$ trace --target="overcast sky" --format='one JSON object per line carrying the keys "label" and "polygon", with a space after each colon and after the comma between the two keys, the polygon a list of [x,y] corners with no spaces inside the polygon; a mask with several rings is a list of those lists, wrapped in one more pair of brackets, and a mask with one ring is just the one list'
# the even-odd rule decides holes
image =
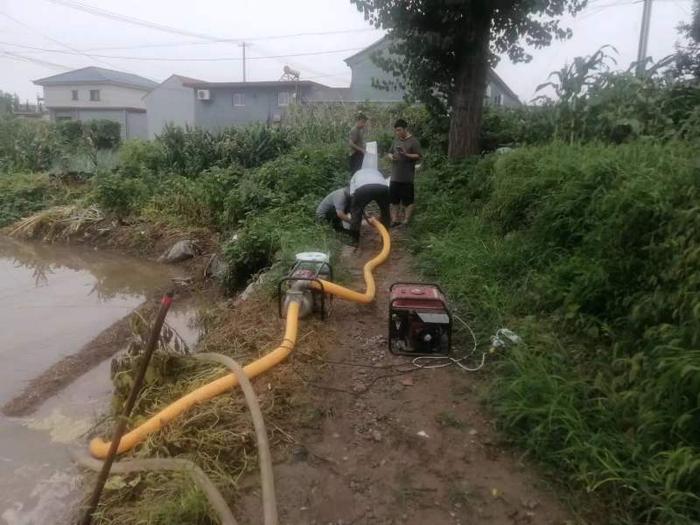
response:
{"label": "overcast sky", "polygon": [[[40,91],[33,80],[75,68],[96,65],[135,73],[160,81],[175,73],[211,81],[239,81],[242,77],[240,40],[248,40],[247,80],[277,80],[285,63],[298,69],[304,78],[335,86],[349,86],[350,72],[343,59],[380,38],[384,32],[371,29],[349,0],[147,0],[0,0],[0,90],[18,93],[22,99],[33,100]],[[591,54],[606,43],[617,47],[619,65],[626,68],[636,57],[642,8],[640,0],[591,0],[589,7],[576,18],[565,20],[575,33],[572,39],[541,50],[533,50],[534,60],[527,64],[513,64],[505,57],[495,70],[525,102],[533,97],[536,86],[545,81],[550,71],[561,67],[575,56]],[[692,0],[654,0],[648,53],[656,60],[673,52],[678,22],[690,20]],[[91,8],[165,26],[185,33],[169,32],[92,14],[72,8],[66,4]],[[289,36],[317,32],[333,34]],[[211,42],[216,39],[228,39],[232,42]],[[263,58],[280,55],[299,55],[276,58]],[[207,59],[193,62],[181,59]]]}

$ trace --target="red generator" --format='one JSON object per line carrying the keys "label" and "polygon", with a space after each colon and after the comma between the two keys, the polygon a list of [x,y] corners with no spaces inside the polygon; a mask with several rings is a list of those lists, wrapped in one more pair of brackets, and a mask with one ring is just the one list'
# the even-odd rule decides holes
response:
{"label": "red generator", "polygon": [[389,349],[392,353],[402,355],[424,355],[447,354],[451,351],[452,319],[444,294],[438,285],[426,283],[397,282],[391,285],[390,290],[389,317],[389,335],[388,339]]}

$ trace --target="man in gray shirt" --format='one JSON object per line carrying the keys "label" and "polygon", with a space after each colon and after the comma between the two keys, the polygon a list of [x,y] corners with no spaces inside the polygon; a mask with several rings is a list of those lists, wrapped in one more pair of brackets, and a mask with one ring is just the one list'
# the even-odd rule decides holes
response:
{"label": "man in gray shirt", "polygon": [[319,204],[316,211],[317,222],[329,222],[336,231],[349,232],[349,229],[344,228],[343,222],[350,223],[351,219],[349,212],[351,204],[351,200],[349,188],[345,187],[336,190],[327,195]]}
{"label": "man in gray shirt", "polygon": [[365,132],[367,121],[367,117],[361,113],[357,115],[355,126],[350,130],[349,139],[350,154],[349,161],[350,175],[352,176],[357,170],[361,169],[365,151]]}
{"label": "man in gray shirt", "polygon": [[[395,138],[388,155],[392,162],[392,172],[390,184],[390,194],[392,226],[407,225],[415,209],[415,194],[414,187],[415,165],[422,157],[421,147],[417,139],[408,131],[406,120],[398,119],[394,126]],[[402,205],[404,212],[403,222],[400,219]]]}

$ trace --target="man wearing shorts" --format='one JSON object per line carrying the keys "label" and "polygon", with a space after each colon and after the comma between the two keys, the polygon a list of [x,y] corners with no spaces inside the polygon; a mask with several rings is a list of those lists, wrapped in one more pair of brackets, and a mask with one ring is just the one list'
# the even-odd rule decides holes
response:
{"label": "man wearing shorts", "polygon": [[[392,171],[390,183],[391,226],[407,225],[415,211],[414,196],[415,165],[422,157],[421,147],[417,139],[408,131],[406,120],[399,119],[394,123],[395,138],[389,153],[392,163]],[[401,207],[403,207],[403,221],[400,220],[401,214]]]}

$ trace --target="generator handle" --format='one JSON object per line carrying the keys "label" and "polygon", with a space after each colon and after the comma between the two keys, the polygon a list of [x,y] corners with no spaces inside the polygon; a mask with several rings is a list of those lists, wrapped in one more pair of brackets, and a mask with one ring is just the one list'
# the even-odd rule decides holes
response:
{"label": "generator handle", "polygon": [[[407,285],[430,286],[435,287],[440,293],[443,297],[447,297],[440,286],[436,283],[417,282],[409,281],[397,281],[390,286],[389,290],[390,294],[396,285]],[[439,299],[442,304],[447,312],[451,321],[452,317],[446,300]],[[390,301],[389,307],[392,308],[394,301],[399,299],[395,299]]]}
{"label": "generator handle", "polygon": [[391,292],[395,286],[400,285],[407,285],[428,286],[432,286],[438,289],[441,294],[445,295],[445,293],[442,289],[439,284],[435,283],[426,282],[404,281],[396,281],[390,286],[389,291]]}

